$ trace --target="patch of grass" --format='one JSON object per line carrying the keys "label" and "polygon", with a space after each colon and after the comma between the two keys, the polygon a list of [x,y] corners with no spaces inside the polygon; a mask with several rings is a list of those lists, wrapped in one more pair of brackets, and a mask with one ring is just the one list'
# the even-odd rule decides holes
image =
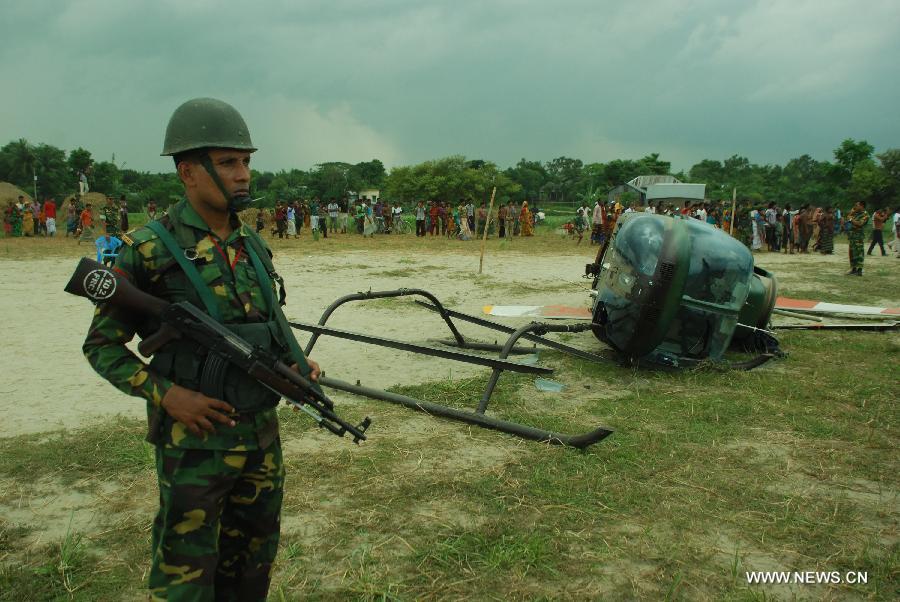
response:
{"label": "patch of grass", "polygon": [[0,439],[0,476],[14,479],[27,481],[36,475],[57,477],[63,486],[87,479],[106,479],[111,476],[124,477],[151,470],[153,466],[153,451],[151,446],[143,441],[146,434],[146,422],[139,420],[118,418],[99,428],[93,426],[70,431],[60,431],[39,437],[28,435]]}

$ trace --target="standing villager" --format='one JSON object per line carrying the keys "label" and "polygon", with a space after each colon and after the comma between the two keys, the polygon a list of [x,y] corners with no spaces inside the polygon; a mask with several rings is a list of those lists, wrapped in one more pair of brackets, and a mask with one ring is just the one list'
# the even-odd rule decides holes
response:
{"label": "standing villager", "polygon": [[458,237],[460,231],[459,228],[459,209],[451,205],[448,208],[450,218],[448,222],[447,235],[448,238],[454,238]]}
{"label": "standing villager", "polygon": [[87,203],[81,212],[79,218],[78,242],[90,241],[94,240],[93,218],[92,203]]}
{"label": "standing villager", "polygon": [[[84,344],[84,353],[96,371],[124,393],[145,399],[150,427],[148,439],[154,446],[160,506],[151,530],[151,567],[147,578],[152,600],[265,600],[278,543],[285,471],[276,408],[280,397],[245,374],[204,369],[215,357],[189,340],[179,339],[162,345],[148,367],[125,346],[138,333],[152,332],[154,325],[131,312],[100,303]],[[224,102],[207,98],[188,101],[175,110],[167,129],[163,155],[173,157],[187,197],[171,207],[164,217],[122,238],[125,244],[116,261],[115,270],[141,290],[171,302],[190,302],[249,342],[285,360],[309,379],[318,379],[319,366],[304,358],[282,317],[270,251],[262,239],[238,219],[238,212],[250,206],[250,154],[255,151],[241,114]],[[219,400],[200,393],[201,384],[223,391]]]}
{"label": "standing villager", "polygon": [[56,227],[57,207],[54,199],[52,197],[45,200],[43,208],[45,218],[46,234],[51,237],[55,236],[57,228]]}
{"label": "standing villager", "polygon": [[835,216],[833,207],[826,207],[819,219],[819,232],[818,249],[821,254],[833,254],[834,246],[834,232]]}
{"label": "standing villager", "polygon": [[26,207],[22,213],[22,232],[23,236],[28,237],[32,237],[34,233],[35,218],[29,207]]}
{"label": "standing villager", "polygon": [[821,207],[816,207],[813,211],[811,221],[812,232],[810,240],[813,245],[812,250],[815,251],[819,251],[820,243],[820,226],[821,216],[823,215],[823,211]]}
{"label": "standing villager", "polygon": [[340,207],[337,202],[335,197],[331,197],[327,206],[328,218],[328,229],[330,229],[332,234],[337,233],[338,227],[338,220]]}
{"label": "standing villager", "polygon": [[480,239],[483,236],[487,221],[487,210],[486,203],[482,202],[476,210],[475,222],[476,226],[474,232],[475,237]]}
{"label": "standing villager", "polygon": [[286,234],[289,239],[292,237],[297,238],[296,225],[296,209],[294,203],[292,202],[288,204],[286,211]]}
{"label": "standing villager", "polygon": [[324,202],[319,205],[319,220],[318,220],[320,231],[323,237],[326,238],[328,237],[327,205]]}
{"label": "standing villager", "polygon": [[255,231],[258,235],[262,232],[265,226],[264,219],[265,214],[266,210],[264,209],[258,209],[257,211],[255,223]]}
{"label": "standing villager", "polygon": [[753,209],[750,213],[751,226],[752,230],[752,239],[751,250],[756,251],[762,248],[762,230],[764,226],[764,221],[760,213],[757,209]]}
{"label": "standing villager", "polygon": [[66,235],[67,239],[70,234],[75,235],[78,229],[78,213],[75,198],[72,198],[66,207]]}
{"label": "standing villager", "polygon": [[527,200],[523,202],[520,214],[521,232],[521,236],[526,237],[533,236],[533,215],[529,208]]}
{"label": "standing villager", "polygon": [[515,232],[514,233],[515,215],[514,217],[515,209],[512,201],[508,201],[506,208],[505,219],[505,230],[506,238],[510,238],[514,236]]}
{"label": "standing villager", "polygon": [[850,271],[845,275],[851,275],[862,276],[865,255],[864,250],[864,228],[869,219],[869,215],[865,210],[865,201],[857,201],[847,217],[850,229],[848,232]]}
{"label": "standing villager", "polygon": [[885,247],[883,237],[883,228],[884,224],[887,219],[887,213],[882,209],[878,209],[873,213],[872,218],[873,228],[871,242],[867,252],[868,255],[872,255],[872,252],[876,244],[880,247],[882,257],[886,255]]}
{"label": "standing villager", "polygon": [[505,205],[501,204],[498,209],[497,213],[498,231],[498,238],[504,238],[506,234],[506,223],[507,208]]}
{"label": "standing villager", "polygon": [[417,237],[424,237],[426,234],[425,221],[426,211],[422,201],[418,201],[415,211],[415,228]]}
{"label": "standing villager", "polygon": [[900,257],[900,205],[894,208],[893,212],[889,212],[891,215],[890,219],[892,239],[888,246],[893,250],[895,257]]}
{"label": "standing villager", "polygon": [[10,237],[12,234],[12,223],[13,205],[12,201],[8,201],[3,213],[3,219],[4,233],[5,237]]}
{"label": "standing villager", "polygon": [[320,210],[319,212],[320,204],[320,200],[317,196],[310,202],[310,228],[315,231],[320,229],[319,220]]}
{"label": "standing villager", "polygon": [[580,244],[583,238],[583,234],[587,224],[587,219],[585,210],[583,207],[579,207],[576,211],[576,215],[574,223],[574,234],[577,234],[578,239],[576,244]]}
{"label": "standing villager", "polygon": [[157,205],[155,200],[150,200],[146,208],[147,215],[149,221],[155,220],[157,216]]}
{"label": "standing villager", "polygon": [[[595,205],[592,211],[592,218],[591,222],[592,228],[590,242],[590,244],[602,244],[601,241],[603,226],[603,209],[601,201],[598,199],[595,203]],[[648,204],[648,212],[652,207]]]}
{"label": "standing villager", "polygon": [[123,194],[120,199],[120,204],[118,212],[119,221],[118,222],[120,232],[125,233],[130,229],[127,202],[126,196]]}
{"label": "standing villager", "polygon": [[11,222],[11,232],[14,237],[19,237],[23,236],[23,222],[25,209],[23,201],[24,197],[20,195],[17,203],[13,204],[10,220]]}
{"label": "standing villager", "polygon": [[438,233],[440,209],[436,200],[432,200],[431,205],[428,212],[429,220],[428,230],[430,235],[433,236]]}

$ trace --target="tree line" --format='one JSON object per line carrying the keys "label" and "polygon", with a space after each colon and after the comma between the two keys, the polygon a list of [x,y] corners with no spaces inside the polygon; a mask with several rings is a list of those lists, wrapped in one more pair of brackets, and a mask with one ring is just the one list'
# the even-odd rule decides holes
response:
{"label": "tree line", "polygon": [[[407,203],[426,199],[486,201],[495,186],[499,202],[529,200],[538,203],[590,203],[597,198],[603,198],[608,190],[641,175],[673,175],[683,182],[705,183],[707,197],[712,200],[730,199],[734,188],[741,199],[755,203],[773,200],[783,203],[848,206],[856,199],[863,199],[875,207],[900,205],[900,149],[891,149],[876,155],[874,147],[864,140],[845,139],[834,151],[834,162],[818,161],[806,155],[788,161],[785,165],[755,164],[738,154],[724,160],[704,159],[685,172],[672,173],[670,162],[662,160],[657,152],[638,159],[618,159],[603,163],[563,157],[544,162],[522,158],[515,166],[502,169],[490,161],[457,155],[387,170],[379,159],[358,163],[328,162],[315,165],[310,170],[253,171],[252,195],[261,198],[260,206],[274,206],[276,201],[305,198],[338,199],[369,189],[377,189],[384,198]],[[118,197],[125,194],[131,210],[139,211],[152,199],[163,207],[182,197],[182,188],[176,174],[143,172],[118,166],[113,161],[96,161],[88,150],[80,147],[68,152],[48,144],[33,145],[21,138],[0,147],[0,178],[33,194],[36,176],[37,196],[61,198],[76,192],[79,173],[86,173],[91,190]]]}

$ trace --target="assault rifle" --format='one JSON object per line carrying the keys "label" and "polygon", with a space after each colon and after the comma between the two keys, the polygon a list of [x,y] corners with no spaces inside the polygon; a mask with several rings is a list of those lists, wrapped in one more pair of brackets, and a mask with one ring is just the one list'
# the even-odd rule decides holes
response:
{"label": "assault rifle", "polygon": [[109,303],[158,319],[161,325],[159,331],[142,339],[138,346],[139,352],[148,358],[167,342],[183,337],[188,338],[223,359],[231,366],[246,373],[277,394],[281,395],[288,403],[310,415],[320,426],[339,436],[349,433],[355,444],[366,439],[365,432],[372,422],[367,416],[357,427],[349,424],[334,413],[334,404],[322,391],[318,384],[307,379],[282,362],[271,352],[252,345],[188,302],[171,303],[140,291],[127,280],[93,260],[82,258],[64,291],[87,298],[96,303]]}

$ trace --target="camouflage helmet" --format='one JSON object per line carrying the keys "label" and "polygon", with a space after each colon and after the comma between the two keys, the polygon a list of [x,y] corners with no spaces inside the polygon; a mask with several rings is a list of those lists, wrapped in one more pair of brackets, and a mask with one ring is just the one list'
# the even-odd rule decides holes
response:
{"label": "camouflage helmet", "polygon": [[253,145],[246,123],[238,111],[228,103],[212,98],[196,98],[185,102],[174,111],[167,126],[162,156],[172,156],[188,151],[205,148],[223,148],[243,150],[253,152],[257,150]]}

